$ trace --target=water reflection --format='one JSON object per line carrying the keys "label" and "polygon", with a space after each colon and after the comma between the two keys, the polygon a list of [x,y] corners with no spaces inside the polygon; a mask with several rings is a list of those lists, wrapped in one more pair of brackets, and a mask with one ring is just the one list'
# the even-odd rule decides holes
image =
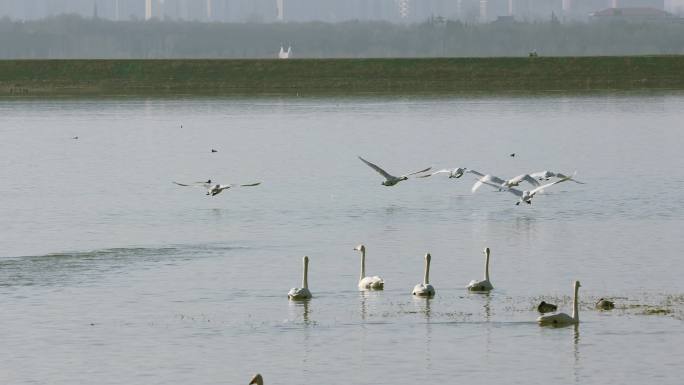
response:
{"label": "water reflection", "polygon": [[305,326],[310,326],[316,323],[310,319],[310,313],[311,315],[310,305],[311,299],[306,299],[304,300],[292,301],[288,301],[290,308],[291,315],[293,319],[301,318]]}
{"label": "water reflection", "polygon": [[416,308],[417,313],[423,314],[428,322],[429,322],[431,315],[431,302],[433,299],[429,297],[419,297],[413,296],[413,303]]}
{"label": "water reflection", "polygon": [[575,383],[579,383],[580,377],[579,373],[581,364],[580,361],[580,357],[579,344],[580,340],[579,325],[575,323],[573,334],[573,347],[574,359],[573,374]]}

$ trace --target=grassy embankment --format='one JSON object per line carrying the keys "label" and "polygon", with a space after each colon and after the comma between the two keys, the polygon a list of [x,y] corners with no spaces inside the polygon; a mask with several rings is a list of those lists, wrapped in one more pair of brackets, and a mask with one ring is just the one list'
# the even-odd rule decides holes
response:
{"label": "grassy embankment", "polygon": [[684,89],[684,56],[636,56],[632,57],[549,57],[527,58],[448,58],[422,59],[312,59],[290,60],[20,60],[0,61],[0,97],[100,95],[204,95],[317,94],[343,95],[352,94],[426,94],[482,92],[527,92],[566,91]]}

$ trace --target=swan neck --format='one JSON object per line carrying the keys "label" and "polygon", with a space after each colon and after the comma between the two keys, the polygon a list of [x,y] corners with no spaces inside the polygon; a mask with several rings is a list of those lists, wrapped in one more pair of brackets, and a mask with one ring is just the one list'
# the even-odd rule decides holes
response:
{"label": "swan neck", "polygon": [[365,253],[366,255],[365,248],[361,250],[361,265],[360,278],[358,279],[362,280],[365,276]]}
{"label": "swan neck", "polygon": [[308,289],[308,259],[304,259],[303,266],[303,272],[302,287]]}
{"label": "swan neck", "polygon": [[486,281],[489,281],[489,267],[490,257],[489,253],[486,253],[485,268],[485,277],[484,277]]}
{"label": "swan neck", "polygon": [[574,288],[573,309],[572,318],[577,321],[579,320],[578,307],[578,295],[579,285],[575,284]]}
{"label": "swan neck", "polygon": [[430,264],[430,258],[426,258],[425,262],[424,281],[424,285],[425,285],[429,284],[429,280]]}

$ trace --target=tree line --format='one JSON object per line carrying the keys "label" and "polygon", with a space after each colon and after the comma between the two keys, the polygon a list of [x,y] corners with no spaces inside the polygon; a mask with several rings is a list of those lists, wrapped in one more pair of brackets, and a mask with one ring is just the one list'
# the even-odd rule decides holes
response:
{"label": "tree line", "polygon": [[292,46],[293,58],[415,57],[430,57],[525,56],[535,50],[539,55],[552,56],[675,54],[684,54],[684,23],[674,21],[637,23],[623,22],[579,23],[562,23],[551,17],[548,22],[497,22],[485,24],[471,24],[437,18],[414,24],[395,24],[378,21],[351,21],[336,23],[309,22],[303,23],[207,23],[151,20],[147,21],[115,21],[83,18],[76,15],[63,15],[35,21],[16,21],[5,18],[0,20],[0,59],[127,58],[275,58],[281,46]]}

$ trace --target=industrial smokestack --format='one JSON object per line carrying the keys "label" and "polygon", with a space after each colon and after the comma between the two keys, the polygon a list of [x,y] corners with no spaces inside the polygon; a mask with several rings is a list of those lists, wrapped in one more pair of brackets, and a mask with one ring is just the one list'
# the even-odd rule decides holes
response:
{"label": "industrial smokestack", "polygon": [[152,0],[145,0],[145,20],[150,20],[152,17]]}

